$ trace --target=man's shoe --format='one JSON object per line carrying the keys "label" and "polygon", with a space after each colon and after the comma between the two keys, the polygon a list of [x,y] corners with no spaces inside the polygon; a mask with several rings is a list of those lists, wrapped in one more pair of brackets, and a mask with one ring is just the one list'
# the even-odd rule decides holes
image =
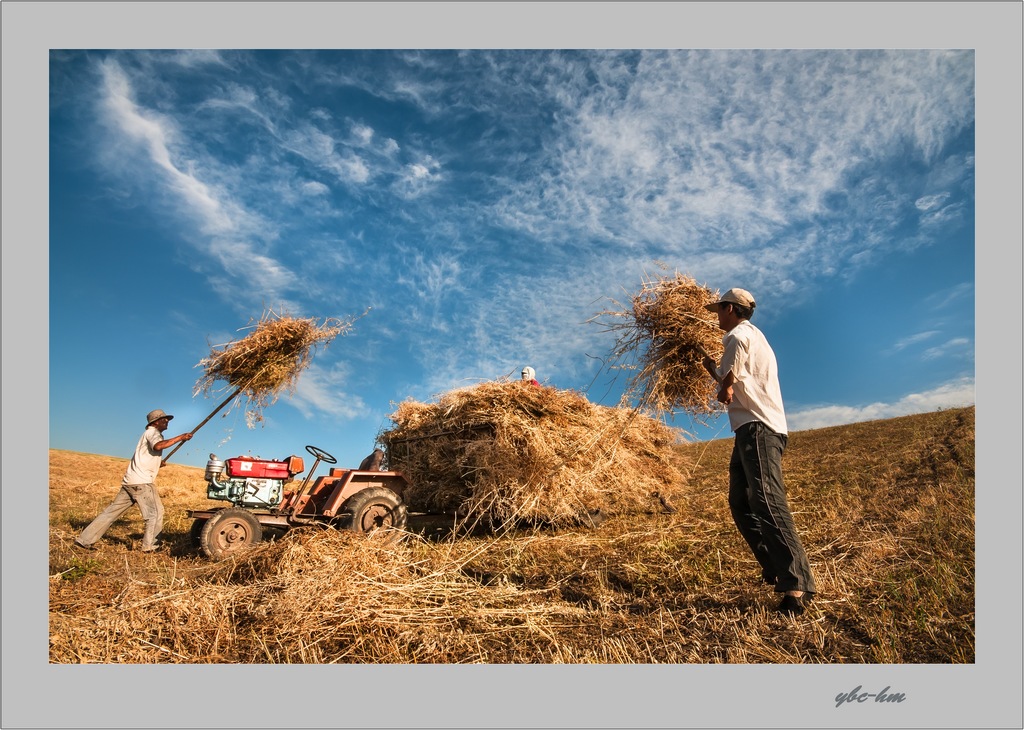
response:
{"label": "man's shoe", "polygon": [[86,545],[81,543],[77,540],[73,541],[73,546],[81,550],[88,551],[95,551],[96,547],[93,545]]}
{"label": "man's shoe", "polygon": [[782,600],[777,609],[779,613],[789,616],[797,616],[805,613],[805,605],[802,597],[793,596],[789,595],[785,595]]}

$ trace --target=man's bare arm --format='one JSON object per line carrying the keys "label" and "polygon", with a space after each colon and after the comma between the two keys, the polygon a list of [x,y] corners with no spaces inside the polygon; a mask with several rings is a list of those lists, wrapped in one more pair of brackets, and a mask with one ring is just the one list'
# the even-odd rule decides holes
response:
{"label": "man's bare arm", "polygon": [[157,442],[153,447],[155,451],[161,451],[182,441],[186,441],[192,439],[192,433],[186,432],[177,436]]}

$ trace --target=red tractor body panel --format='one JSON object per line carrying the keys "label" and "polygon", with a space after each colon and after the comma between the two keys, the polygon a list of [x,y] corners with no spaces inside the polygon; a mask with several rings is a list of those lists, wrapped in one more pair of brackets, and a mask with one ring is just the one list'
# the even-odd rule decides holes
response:
{"label": "red tractor body panel", "polygon": [[261,460],[248,457],[237,457],[226,460],[227,471],[229,476],[237,478],[254,478],[287,480],[291,478],[292,474],[289,470],[290,462],[286,461]]}

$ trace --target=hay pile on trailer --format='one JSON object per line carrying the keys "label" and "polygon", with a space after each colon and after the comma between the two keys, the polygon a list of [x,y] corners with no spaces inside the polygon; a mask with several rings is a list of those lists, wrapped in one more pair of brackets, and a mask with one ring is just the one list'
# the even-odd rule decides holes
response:
{"label": "hay pile on trailer", "polygon": [[722,353],[721,336],[715,315],[705,310],[705,305],[718,301],[718,293],[699,284],[690,276],[677,273],[673,276],[653,276],[644,280],[640,290],[632,296],[628,305],[613,302],[619,309],[600,312],[593,320],[619,335],[612,352],[618,368],[633,372],[626,393],[643,407],[655,412],[683,410],[701,418],[723,410],[716,399],[717,385],[701,364],[705,351],[718,361]]}
{"label": "hay pile on trailer", "polygon": [[[196,366],[206,370],[194,388],[194,394],[235,388],[229,399],[244,395],[248,400],[246,419],[250,427],[263,420],[262,410],[275,402],[282,392],[294,392],[299,376],[308,366],[317,346],[325,346],[338,336],[349,332],[354,321],[328,318],[321,323],[315,318],[297,318],[268,311],[252,326],[253,331],[240,340],[211,347],[211,353]],[[222,381],[226,384],[216,389],[216,384]]]}
{"label": "hay pile on trailer", "polygon": [[469,518],[488,516],[502,522],[528,520],[557,525],[585,522],[596,509],[606,514],[657,510],[685,485],[681,457],[674,447],[680,434],[659,421],[632,409],[594,405],[578,392],[503,380],[450,391],[431,404],[406,400],[390,416],[396,427],[382,432],[378,440],[388,448],[390,467],[402,470],[413,484],[405,499],[413,511],[454,513]]}

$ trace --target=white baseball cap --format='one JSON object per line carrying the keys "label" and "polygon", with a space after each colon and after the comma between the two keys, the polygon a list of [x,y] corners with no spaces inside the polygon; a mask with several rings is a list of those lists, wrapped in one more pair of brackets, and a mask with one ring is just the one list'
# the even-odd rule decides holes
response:
{"label": "white baseball cap", "polygon": [[728,303],[736,304],[753,310],[756,305],[752,294],[746,290],[739,288],[731,288],[720,297],[719,301],[705,306],[708,311],[717,312],[721,304]]}

